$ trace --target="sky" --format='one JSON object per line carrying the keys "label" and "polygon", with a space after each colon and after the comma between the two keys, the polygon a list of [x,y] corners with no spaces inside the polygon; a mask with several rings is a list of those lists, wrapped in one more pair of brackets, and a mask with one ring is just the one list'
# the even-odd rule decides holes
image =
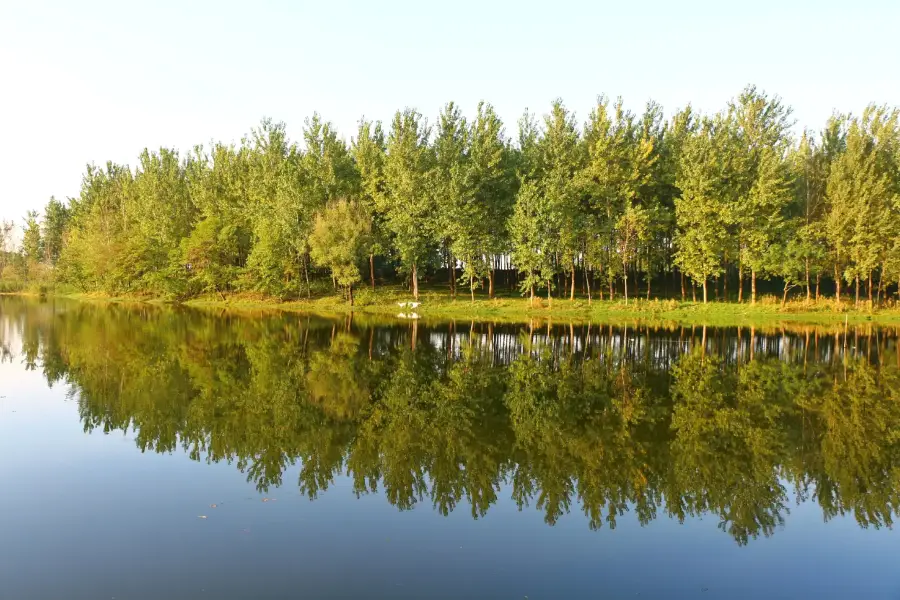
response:
{"label": "sky", "polygon": [[753,2],[647,0],[640,2],[491,0],[442,2],[406,1],[203,1],[0,0],[0,218],[21,222],[26,210],[40,210],[51,196],[77,196],[86,164],[113,161],[134,165],[142,148],[173,147],[183,151],[211,141],[236,142],[264,117],[286,122],[290,137],[300,139],[304,119],[317,110],[349,141],[361,116],[388,121],[398,108],[414,107],[433,120],[443,104],[453,99],[470,115],[481,99],[493,103],[512,135],[525,108],[542,115],[559,96],[582,122],[600,94],[623,97],[626,106],[638,113],[650,98],[662,104],[668,116],[688,103],[703,112],[718,111],[750,82],[793,107],[797,126],[818,129],[834,110],[859,112],[870,102],[900,105],[900,80],[898,76],[900,3],[895,0],[757,0]]}

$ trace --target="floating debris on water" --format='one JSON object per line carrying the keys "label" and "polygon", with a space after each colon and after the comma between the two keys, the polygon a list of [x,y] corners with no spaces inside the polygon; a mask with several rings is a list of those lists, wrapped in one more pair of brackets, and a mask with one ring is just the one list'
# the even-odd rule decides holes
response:
{"label": "floating debris on water", "polygon": [[199,515],[198,518],[201,519],[206,519],[209,518],[205,515]]}

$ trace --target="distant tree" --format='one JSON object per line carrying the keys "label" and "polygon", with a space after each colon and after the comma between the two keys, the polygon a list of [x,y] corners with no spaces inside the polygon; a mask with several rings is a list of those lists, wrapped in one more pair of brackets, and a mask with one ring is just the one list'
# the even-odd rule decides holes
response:
{"label": "distant tree", "polygon": [[44,255],[42,260],[51,265],[56,265],[62,250],[65,232],[67,228],[70,214],[68,208],[52,196],[44,210],[41,235],[43,242]]}
{"label": "distant tree", "polygon": [[31,264],[38,264],[43,258],[43,240],[41,235],[40,216],[37,211],[32,210],[27,212],[25,219],[25,223],[22,244],[22,253],[26,261]]}

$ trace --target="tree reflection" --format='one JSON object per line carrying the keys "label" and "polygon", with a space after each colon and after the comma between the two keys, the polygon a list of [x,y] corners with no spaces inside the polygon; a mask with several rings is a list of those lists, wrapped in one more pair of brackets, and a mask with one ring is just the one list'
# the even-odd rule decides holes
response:
{"label": "tree reflection", "polygon": [[193,460],[234,463],[261,492],[282,483],[287,468],[299,466],[298,489],[313,500],[342,474],[350,476],[355,495],[381,493],[401,511],[427,501],[443,516],[463,507],[479,519],[507,493],[520,509],[534,506],[551,526],[569,512],[582,511],[590,528],[612,527],[629,512],[645,525],[662,514],[679,520],[711,514],[740,545],[775,532],[785,522],[792,496],[820,504],[826,519],[851,513],[862,527],[891,526],[900,504],[900,371],[896,332],[872,329],[747,330],[577,326],[409,325],[274,314],[255,318],[144,306],[37,303],[0,299],[0,347],[5,361],[19,351],[27,368],[42,369],[48,383],[69,383],[85,431],[132,432],[142,452],[185,451]]}

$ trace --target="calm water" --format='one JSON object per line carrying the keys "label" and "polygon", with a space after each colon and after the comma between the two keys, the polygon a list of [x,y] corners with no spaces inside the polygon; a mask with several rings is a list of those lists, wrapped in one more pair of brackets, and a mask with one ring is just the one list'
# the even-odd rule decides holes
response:
{"label": "calm water", "polygon": [[900,540],[891,528],[900,504],[900,362],[896,330],[867,327],[733,329],[619,326],[437,324],[284,315],[252,317],[147,307],[137,308],[0,299],[0,599],[475,598],[900,598]]}

